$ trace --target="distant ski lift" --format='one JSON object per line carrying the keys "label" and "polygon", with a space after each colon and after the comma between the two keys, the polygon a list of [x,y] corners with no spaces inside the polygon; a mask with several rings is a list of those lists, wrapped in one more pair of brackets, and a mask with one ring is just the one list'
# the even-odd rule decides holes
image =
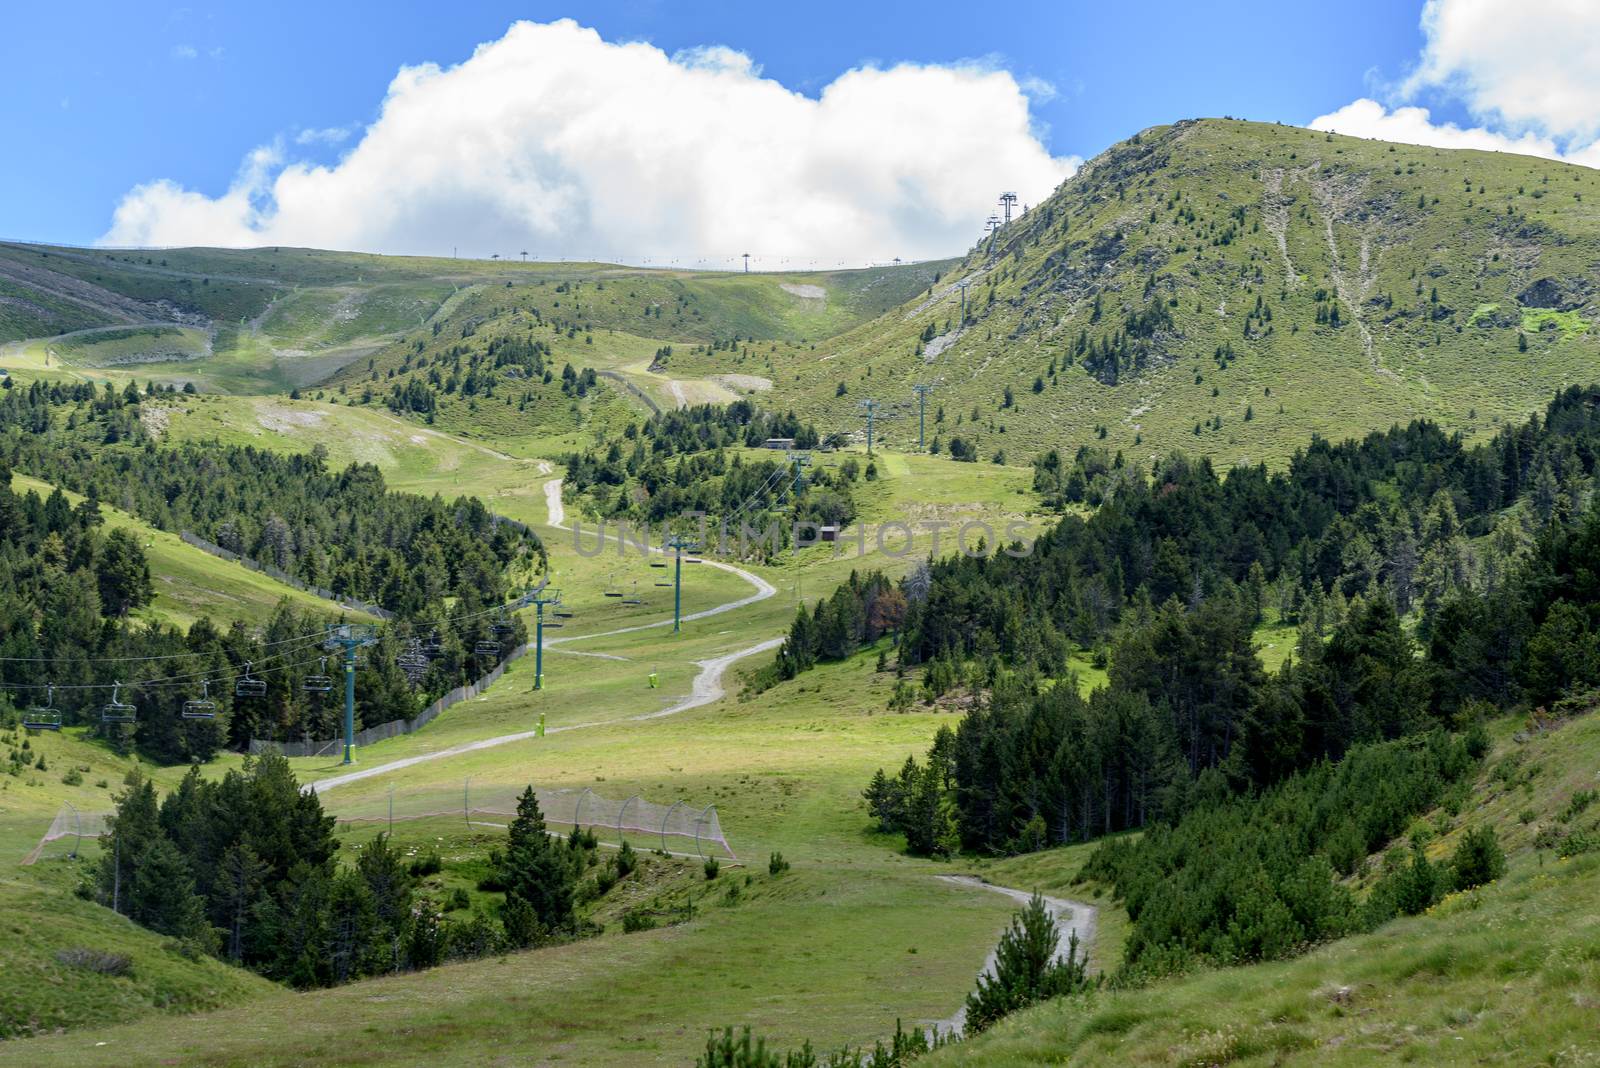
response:
{"label": "distant ski lift", "polygon": [[631,596],[625,597],[620,601],[624,605],[640,605],[644,603],[640,598],[637,591],[637,582],[635,581],[633,585],[633,590]]}
{"label": "distant ski lift", "polygon": [[567,612],[554,611],[552,614],[555,619],[568,619],[573,618],[573,613]]}
{"label": "distant ski lift", "polygon": [[477,641],[474,646],[474,655],[480,657],[498,657],[501,647],[500,643],[496,641]]}
{"label": "distant ski lift", "polygon": [[653,584],[657,587],[663,587],[670,588],[674,586],[673,582],[660,581]]}
{"label": "distant ski lift", "polygon": [[251,673],[252,663],[246,660],[243,676],[237,679],[235,692],[237,696],[255,698],[265,697],[267,693],[267,684],[265,680],[252,677]]}
{"label": "distant ski lift", "polygon": [[314,693],[327,693],[333,690],[333,679],[326,674],[326,657],[320,657],[318,673],[308,675],[303,679],[302,686],[303,692]]}
{"label": "distant ski lift", "polygon": [[669,565],[664,561],[650,561],[649,566],[653,568],[665,568]]}
{"label": "distant ski lift", "polygon": [[122,702],[118,699],[120,687],[120,682],[115,682],[111,701],[102,707],[101,717],[102,723],[130,723],[136,721],[136,709],[134,705]]}
{"label": "distant ski lift", "polygon": [[212,720],[216,718],[217,707],[215,702],[209,699],[208,690],[208,680],[202,679],[202,695],[198,698],[192,698],[184,702],[181,711],[181,718],[191,720]]}
{"label": "distant ski lift", "polygon": [[431,634],[422,642],[421,649],[424,655],[432,658],[442,655],[442,645],[441,640],[436,632]]}
{"label": "distant ski lift", "polygon": [[698,564],[704,562],[702,559],[685,557],[682,562],[689,564]]}
{"label": "distant ski lift", "polygon": [[62,713],[54,707],[53,696],[53,683],[47,687],[47,697],[43,706],[34,705],[23,712],[22,725],[25,729],[59,731],[62,723]]}

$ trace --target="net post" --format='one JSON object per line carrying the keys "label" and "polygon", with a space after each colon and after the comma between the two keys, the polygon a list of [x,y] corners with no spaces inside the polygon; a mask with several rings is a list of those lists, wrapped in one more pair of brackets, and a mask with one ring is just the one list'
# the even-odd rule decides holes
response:
{"label": "net post", "polygon": [[667,847],[667,828],[673,814],[679,807],[683,806],[687,803],[680,799],[670,806],[663,818],[661,829],[661,848],[663,853],[670,852]]}
{"label": "net post", "polygon": [[628,805],[639,799],[639,795],[635,794],[624,801],[619,811],[617,823],[617,828],[619,840],[619,845],[625,843],[625,836],[623,828],[625,815]]}
{"label": "net post", "polygon": [[695,844],[696,850],[702,860],[707,859],[701,846],[701,831],[706,822],[705,818],[707,813],[714,812],[715,805],[711,804],[697,816],[695,823]]}

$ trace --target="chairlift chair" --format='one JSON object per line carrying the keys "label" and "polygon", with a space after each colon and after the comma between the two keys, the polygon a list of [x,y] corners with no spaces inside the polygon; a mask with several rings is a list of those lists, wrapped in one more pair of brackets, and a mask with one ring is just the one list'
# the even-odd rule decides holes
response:
{"label": "chairlift chair", "polygon": [[130,723],[136,721],[136,707],[132,704],[121,702],[118,698],[120,687],[120,682],[115,682],[111,701],[102,707],[101,717],[102,723]]}
{"label": "chairlift chair", "polygon": [[669,565],[664,561],[650,561],[649,566],[653,568],[665,568]]}
{"label": "chairlift chair", "polygon": [[637,581],[633,585],[632,595],[628,597],[624,597],[620,602],[624,605],[640,605],[644,603],[642,599],[638,596],[637,585]]}
{"label": "chairlift chair", "polygon": [[54,707],[53,696],[53,684],[47,686],[47,699],[43,706],[35,705],[25,710],[22,719],[22,725],[25,729],[59,731],[62,724],[62,713]]}
{"label": "chairlift chair", "polygon": [[254,678],[251,674],[251,662],[245,661],[243,676],[236,680],[235,696],[257,698],[265,697],[267,693],[267,684],[265,680]]}
{"label": "chairlift chair", "polygon": [[670,588],[674,586],[673,582],[661,581],[663,582],[656,582],[654,585],[657,587],[663,587]]}
{"label": "chairlift chair", "polygon": [[326,674],[326,657],[320,657],[319,662],[319,669],[318,673],[307,675],[302,682],[302,688],[304,692],[313,693],[327,693],[333,690],[333,679]]}
{"label": "chairlift chair", "polygon": [[192,698],[185,701],[181,710],[181,718],[189,720],[212,720],[216,718],[217,707],[215,702],[209,699],[208,690],[208,680],[202,679],[202,695],[198,698]]}
{"label": "chairlift chair", "polygon": [[552,616],[557,619],[566,619],[573,618],[573,613],[567,612],[553,611]]}
{"label": "chairlift chair", "polygon": [[499,642],[495,641],[477,641],[474,646],[474,655],[478,657],[498,657],[501,647]]}

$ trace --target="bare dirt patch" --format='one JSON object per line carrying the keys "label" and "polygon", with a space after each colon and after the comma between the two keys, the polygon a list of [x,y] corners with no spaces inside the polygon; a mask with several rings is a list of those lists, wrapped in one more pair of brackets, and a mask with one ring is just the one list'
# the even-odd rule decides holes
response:
{"label": "bare dirt patch", "polygon": [[780,288],[785,292],[804,300],[813,300],[822,301],[826,299],[826,291],[823,287],[812,284],[780,283]]}
{"label": "bare dirt patch", "polygon": [[769,379],[759,376],[729,373],[710,376],[711,380],[736,392],[765,391],[770,390],[773,386],[773,382]]}
{"label": "bare dirt patch", "polygon": [[326,413],[314,410],[300,410],[269,403],[257,406],[257,422],[265,429],[276,432],[292,432],[301,428],[320,426],[325,421]]}

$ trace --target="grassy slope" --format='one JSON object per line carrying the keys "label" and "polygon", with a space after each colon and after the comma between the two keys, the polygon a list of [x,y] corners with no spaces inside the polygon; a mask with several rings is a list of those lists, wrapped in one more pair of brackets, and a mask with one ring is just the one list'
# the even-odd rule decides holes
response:
{"label": "grassy slope", "polygon": [[[247,972],[209,959],[190,960],[166,944],[168,940],[142,929],[107,909],[74,898],[65,879],[55,878],[42,883],[0,879],[0,932],[0,972],[6,979],[0,986],[0,1038],[30,1033],[49,1034],[61,1027],[111,1023],[154,1013],[172,1015],[211,1009],[271,993],[274,985]],[[111,976],[61,961],[56,954],[81,949],[126,956],[132,962],[129,975]]]}
{"label": "grassy slope", "polygon": [[[348,386],[368,383],[400,363],[415,341],[458,340],[462,324],[493,331],[496,320],[537,308],[560,325],[550,338],[560,360],[601,368],[624,365],[649,388],[648,360],[663,343],[685,343],[738,336],[803,340],[830,336],[863,323],[906,300],[945,265],[906,265],[847,271],[745,274],[641,269],[602,264],[506,263],[381,256],[299,249],[80,250],[0,243],[0,344],[0,356],[30,377],[51,370],[83,378],[193,383],[208,392],[281,393],[332,378]],[[698,382],[688,384],[693,399],[727,399],[733,392],[716,382]],[[465,403],[440,414],[459,432],[478,422]],[[140,324],[182,322],[189,335],[181,346],[160,329]],[[92,333],[46,343],[57,334],[94,328],[120,335],[115,344]],[[673,403],[663,381],[650,390],[663,403]]]}
{"label": "grassy slope", "polygon": [[[1600,716],[1590,713],[1556,731],[1524,741],[1505,736],[1478,783],[1475,798],[1455,820],[1436,811],[1417,823],[1451,828],[1428,847],[1435,860],[1449,855],[1463,830],[1486,822],[1494,825],[1510,857],[1509,873],[1491,886],[1449,897],[1423,916],[1395,921],[1375,933],[1343,940],[1288,962],[1203,972],[1138,990],[1110,992],[1044,1005],[1003,1022],[990,1033],[928,1061],[930,1065],[1132,1064],[1361,1065],[1384,1062],[1430,1064],[1591,1064],[1595,1053],[1594,1013],[1600,1002],[1600,854],[1563,860],[1532,846],[1539,827],[1556,825],[1574,792],[1594,789],[1600,748]],[[1568,826],[1592,829],[1598,816],[1593,806]]]}
{"label": "grassy slope", "polygon": [[[939,382],[929,406],[945,408],[942,436],[976,437],[983,457],[1002,447],[1018,461],[1047,446],[1101,442],[1144,460],[1178,447],[1232,461],[1281,462],[1314,431],[1338,438],[1423,415],[1471,435],[1530,412],[1563,384],[1594,379],[1600,360],[1592,266],[1600,252],[1600,177],[1592,170],[1522,156],[1401,146],[1257,123],[1209,120],[1155,128],[1095,159],[1046,202],[979,247],[925,296],[821,345],[682,355],[673,368],[686,376],[738,371],[775,380],[771,403],[797,406],[826,429],[861,428],[860,399],[880,400],[880,440],[903,444],[916,440],[913,382]],[[1173,301],[1174,328],[1155,338],[1156,366],[1107,386],[1076,367],[1058,369],[1081,330],[1097,341],[1121,328],[1123,311],[1144,307],[1151,293]],[[933,360],[914,353],[925,327],[942,336],[957,315],[956,278],[970,278],[975,323]],[[1518,296],[1546,277],[1570,284],[1576,308],[1558,313],[1525,305]],[[1317,290],[1340,294],[1341,327],[1316,324]],[[1246,338],[1245,322],[1259,295],[1274,317]],[[1212,356],[1224,343],[1236,354],[1225,370]],[[1003,410],[1003,390],[1010,386],[1017,405]],[[1103,318],[1091,322],[1097,293]]]}
{"label": "grassy slope", "polygon": [[[137,613],[142,618],[156,619],[185,628],[204,615],[224,626],[235,619],[251,624],[264,624],[280,601],[286,598],[298,608],[332,616],[353,615],[342,607],[231,562],[215,557],[183,542],[176,534],[155,529],[140,519],[102,502],[101,509],[107,529],[126,529],[135,535],[146,550],[156,593],[154,602]],[[33,491],[46,498],[55,489],[51,484],[20,474],[13,474],[12,489],[18,493]],[[82,499],[80,495],[68,492],[66,497],[75,505]]]}

